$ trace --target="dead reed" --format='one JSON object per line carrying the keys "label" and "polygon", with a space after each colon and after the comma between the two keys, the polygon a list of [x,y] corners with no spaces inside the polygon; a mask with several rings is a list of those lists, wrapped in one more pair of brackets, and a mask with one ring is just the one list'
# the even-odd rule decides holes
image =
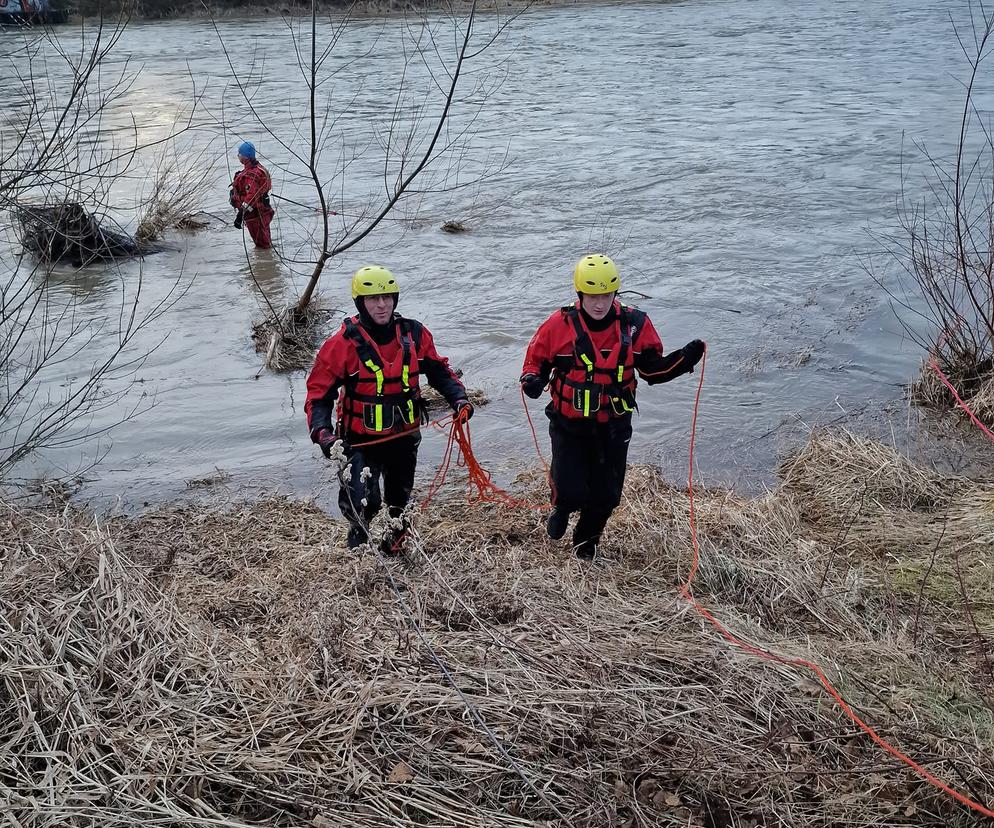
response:
{"label": "dead reed", "polygon": [[[807,676],[734,650],[680,600],[676,588],[690,564],[687,491],[669,486],[650,468],[632,468],[623,505],[609,524],[602,561],[586,568],[542,534],[541,514],[453,499],[418,514],[411,552],[398,561],[345,553],[343,526],[309,502],[285,500],[167,508],[105,524],[85,513],[2,506],[0,527],[0,797],[19,825],[408,826],[971,826],[980,822],[877,749],[846,720]],[[784,485],[764,497],[745,499],[725,491],[700,490],[695,494],[703,559],[694,593],[744,637],[776,650],[819,660],[865,718],[924,765],[980,799],[994,799],[994,715],[976,641],[994,632],[967,621],[958,596],[935,594],[893,581],[906,557],[990,547],[994,487],[919,470],[886,449],[846,435],[818,434],[784,469]],[[989,560],[972,552],[958,562],[969,574],[974,610],[994,596]],[[943,522],[947,530],[918,543],[922,515]],[[518,481],[523,493],[541,500],[542,478],[534,474]]]}

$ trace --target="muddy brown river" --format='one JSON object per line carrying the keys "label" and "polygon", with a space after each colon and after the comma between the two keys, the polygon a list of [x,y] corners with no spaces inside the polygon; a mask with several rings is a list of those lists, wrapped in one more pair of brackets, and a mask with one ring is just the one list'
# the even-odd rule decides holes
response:
{"label": "muddy brown river", "polygon": [[[400,311],[429,325],[441,350],[493,401],[472,420],[478,456],[502,482],[537,464],[516,383],[527,341],[548,312],[571,300],[571,264],[591,249],[611,254],[669,346],[700,336],[711,348],[701,406],[697,457],[703,481],[753,488],[770,480],[778,457],[817,423],[844,421],[907,443],[909,414],[901,392],[921,358],[857,256],[878,246],[866,230],[893,230],[902,156],[916,139],[947,156],[956,137],[966,67],[948,18],[967,5],[923,0],[814,0],[794,5],[774,0],[690,0],[534,10],[507,30],[469,76],[464,112],[473,111],[474,158],[508,158],[480,185],[424,196],[327,269],[321,291],[330,306],[348,309],[350,272],[371,261],[391,267],[402,284]],[[277,201],[276,253],[245,249],[226,206],[234,146],[251,137],[274,172],[275,192],[306,206],[315,202],[304,178],[286,171],[290,154],[252,120],[209,20],[132,24],[121,40],[116,61],[129,57],[138,77],[118,112],[93,135],[93,142],[125,141],[134,124],[144,140],[162,133],[189,102],[192,83],[203,96],[205,117],[192,141],[215,164],[201,204],[219,219],[201,233],[167,235],[172,250],[146,259],[141,274],[145,301],[152,303],[179,277],[187,291],[140,339],[137,349],[161,342],[139,369],[135,394],[75,425],[100,432],[138,403],[155,405],[82,446],[55,447],[21,466],[22,478],[73,472],[99,456],[102,463],[87,472],[81,496],[131,507],[184,495],[189,481],[225,470],[230,490],[311,493],[328,483],[328,468],[308,439],[303,412],[305,373],[263,373],[248,332],[270,301],[281,302],[304,285],[313,208]],[[378,197],[378,145],[392,110],[406,23],[394,19],[351,23],[332,55],[342,72],[326,89],[334,115],[325,169],[330,177],[344,147],[359,157],[330,201],[345,222]],[[271,131],[285,138],[294,133],[305,99],[285,26],[269,17],[219,22],[225,45]],[[688,378],[642,391],[630,459],[659,463],[673,481],[684,480],[694,383]],[[122,285],[134,287],[140,266],[59,268],[54,289],[77,300],[97,335],[91,346],[45,379],[56,393],[113,338]],[[126,213],[148,185],[140,164],[111,189],[114,203]],[[429,432],[422,445],[421,478],[431,476],[444,448],[444,437]],[[23,33],[0,32],[0,47],[15,64]],[[922,192],[922,166],[905,168],[909,192]],[[446,220],[462,221],[470,232],[451,235],[440,230]],[[540,403],[529,404],[538,425],[544,429]]]}

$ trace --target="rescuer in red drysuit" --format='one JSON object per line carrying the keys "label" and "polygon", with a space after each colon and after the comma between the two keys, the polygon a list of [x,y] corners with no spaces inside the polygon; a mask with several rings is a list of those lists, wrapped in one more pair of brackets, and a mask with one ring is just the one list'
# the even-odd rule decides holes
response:
{"label": "rescuer in red drysuit", "polygon": [[[431,332],[419,322],[395,313],[400,291],[394,276],[384,267],[370,266],[357,270],[352,283],[352,294],[358,314],[345,320],[341,328],[320,349],[307,382],[306,411],[311,438],[328,458],[334,454],[346,462],[340,476],[339,506],[349,523],[348,545],[351,550],[369,541],[369,524],[385,500],[390,518],[400,518],[413,488],[422,423],[427,421],[420,393],[420,375],[441,394],[458,415],[468,420],[474,409],[467,397],[465,388],[436,349]],[[406,526],[395,524],[382,541],[381,550],[388,554],[397,552]],[[382,495],[379,479],[383,475]]]}
{"label": "rescuer in red drysuit", "polygon": [[636,400],[637,374],[651,386],[690,372],[703,355],[706,345],[698,339],[665,356],[659,336],[645,312],[621,304],[615,298],[621,282],[616,265],[602,254],[581,258],[573,275],[578,301],[553,313],[540,327],[528,345],[520,380],[526,395],[537,400],[549,384],[552,399],[546,409],[552,449],[551,475],[553,508],[546,527],[550,537],[557,540],[565,534],[571,513],[580,512],[573,534],[573,546],[579,559],[593,559],[606,521],[621,499]]}
{"label": "rescuer in red drysuit", "polygon": [[234,226],[239,229],[244,225],[256,246],[265,249],[271,247],[271,237],[270,226],[274,213],[270,203],[271,179],[267,169],[256,160],[256,149],[251,142],[245,141],[238,148],[238,158],[244,168],[235,174],[230,190],[229,201],[237,211]]}

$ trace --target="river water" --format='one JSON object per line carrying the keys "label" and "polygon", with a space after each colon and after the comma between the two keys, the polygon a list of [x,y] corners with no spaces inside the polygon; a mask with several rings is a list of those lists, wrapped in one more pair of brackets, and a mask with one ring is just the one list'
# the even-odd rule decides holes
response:
{"label": "river water", "polygon": [[[866,230],[893,230],[903,151],[922,139],[938,154],[948,154],[956,135],[966,67],[948,16],[964,14],[966,5],[933,0],[684,1],[536,9],[514,23],[476,64],[454,124],[473,127],[474,156],[508,157],[481,185],[420,198],[357,249],[332,262],[321,284],[326,303],[347,309],[349,273],[369,261],[388,265],[402,282],[401,312],[427,323],[443,353],[493,400],[473,420],[476,453],[502,482],[537,464],[516,384],[529,335],[553,309],[571,300],[571,264],[591,249],[610,253],[670,347],[699,336],[711,343],[699,423],[697,460],[704,481],[753,488],[770,480],[777,458],[816,423],[843,420],[906,442],[908,413],[901,391],[921,360],[856,254],[878,247]],[[274,229],[279,253],[246,251],[241,234],[219,220],[202,233],[169,235],[172,251],[146,258],[141,275],[147,302],[160,298],[178,275],[187,290],[138,343],[163,342],[139,369],[137,392],[154,407],[85,445],[51,450],[20,470],[24,477],[72,471],[103,458],[87,475],[82,496],[132,506],[182,496],[191,480],[225,470],[230,490],[312,493],[328,482],[328,470],[307,438],[303,409],[305,373],[262,373],[248,331],[263,312],[263,292],[275,303],[303,285],[314,210],[281,201]],[[202,206],[228,221],[227,188],[237,141],[252,137],[274,172],[276,192],[310,206],[315,200],[287,151],[253,121],[209,20],[132,24],[114,59],[129,57],[141,74],[96,141],[123,140],[134,123],[143,141],[162,132],[189,103],[191,83],[204,95],[199,132],[188,136],[215,166]],[[380,145],[389,123],[409,25],[394,19],[354,21],[342,35],[328,63],[341,73],[320,90],[334,115],[322,175],[335,173],[342,149],[358,158],[331,190],[331,207],[349,219],[383,197],[374,191],[382,171]],[[288,33],[277,19],[221,20],[225,47],[267,126],[297,152],[306,150],[302,137],[293,138],[305,100]],[[659,463],[675,482],[684,477],[696,376],[642,391],[631,459]],[[133,285],[138,265],[60,271],[55,283],[99,324],[119,312],[121,280]],[[421,476],[431,476],[444,448],[444,437],[430,432],[423,443]],[[126,208],[141,190],[140,175],[117,182],[112,195]],[[80,424],[96,431],[120,418],[122,403]],[[904,170],[911,193],[922,190],[921,166]],[[62,367],[69,374],[92,362],[92,349]],[[439,225],[463,220],[470,232],[447,235]],[[21,34],[7,32],[0,44],[11,55]],[[529,407],[543,430],[540,403]],[[113,334],[98,334],[93,350]],[[55,392],[65,377],[50,376]]]}

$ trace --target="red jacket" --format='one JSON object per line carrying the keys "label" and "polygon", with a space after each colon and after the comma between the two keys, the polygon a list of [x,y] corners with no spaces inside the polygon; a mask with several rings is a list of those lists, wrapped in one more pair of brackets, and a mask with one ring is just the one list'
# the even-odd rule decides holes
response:
{"label": "red jacket", "polygon": [[636,374],[652,384],[668,381],[692,369],[679,351],[663,357],[663,345],[652,323],[644,312],[614,302],[614,320],[605,330],[591,330],[585,322],[577,302],[555,312],[541,325],[528,346],[521,374],[534,374],[549,382],[552,399],[548,411],[572,419],[582,419],[606,422],[614,417],[629,416],[635,407]]}
{"label": "red jacket", "polygon": [[[466,398],[465,388],[449,367],[447,359],[438,354],[430,331],[418,322],[394,314],[395,337],[385,344],[375,342],[356,316],[346,320],[338,331],[322,345],[308,379],[305,411],[312,440],[317,441],[317,433],[324,428],[334,428],[339,435],[354,442],[382,437],[389,433],[417,430],[421,424],[423,409],[420,393],[420,375],[424,375],[430,385],[440,392],[453,408],[458,401]],[[338,422],[333,426],[333,414]]]}
{"label": "red jacket", "polygon": [[231,187],[230,202],[234,208],[240,209],[243,204],[248,206],[261,213],[266,209],[270,208],[268,197],[271,190],[271,179],[267,169],[256,160],[251,160],[244,165],[242,170],[235,174]]}

